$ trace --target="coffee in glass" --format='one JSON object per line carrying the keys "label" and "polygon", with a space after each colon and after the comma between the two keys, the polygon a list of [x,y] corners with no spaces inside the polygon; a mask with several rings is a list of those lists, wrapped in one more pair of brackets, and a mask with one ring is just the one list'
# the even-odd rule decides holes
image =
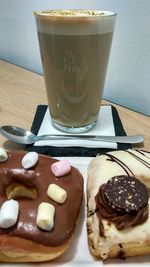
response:
{"label": "coffee in glass", "polygon": [[102,98],[106,73],[112,40],[116,16],[116,14],[108,11],[78,10],[47,10],[49,11],[35,12],[40,49],[46,87],[48,102],[53,125],[62,131],[76,133],[85,132],[91,129],[95,126],[98,117],[100,106],[100,102]]}

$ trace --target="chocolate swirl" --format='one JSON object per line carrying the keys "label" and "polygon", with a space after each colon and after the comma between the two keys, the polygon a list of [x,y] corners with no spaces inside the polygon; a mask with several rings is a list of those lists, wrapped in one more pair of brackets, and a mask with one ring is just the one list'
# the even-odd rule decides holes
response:
{"label": "chocolate swirl", "polygon": [[148,216],[148,191],[144,184],[137,179],[136,178],[124,175],[125,176],[117,176],[110,179],[107,183],[100,186],[99,191],[95,198],[96,202],[97,209],[96,210],[99,217],[99,221],[100,221],[99,225],[100,231],[101,236],[104,236],[104,231],[102,223],[103,218],[109,221],[114,223],[118,230],[122,230],[129,227],[141,224],[147,220]]}

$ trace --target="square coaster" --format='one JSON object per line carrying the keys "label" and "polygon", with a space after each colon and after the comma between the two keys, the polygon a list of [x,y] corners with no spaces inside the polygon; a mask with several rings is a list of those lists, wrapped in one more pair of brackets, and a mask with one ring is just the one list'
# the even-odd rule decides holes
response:
{"label": "square coaster", "polygon": [[[132,147],[128,144],[104,143],[99,144],[96,140],[96,147],[92,146],[90,141],[87,145],[87,141],[80,143],[75,140],[72,140],[66,143],[66,141],[54,141],[43,141],[37,142],[33,145],[29,145],[26,147],[28,151],[36,151],[39,153],[57,157],[62,156],[77,156],[92,157],[98,154],[103,154],[109,151],[120,149],[127,149]],[[89,132],[83,134],[111,135],[126,135],[117,111],[112,105],[101,106],[102,113],[95,128]],[[50,121],[50,117],[47,105],[38,105],[31,129],[32,132],[37,135],[46,134],[63,134],[52,126]]]}
{"label": "square coaster", "polygon": [[[39,141],[34,144],[34,146],[45,146],[66,147],[72,147],[70,146],[78,147],[99,148],[109,148],[116,149],[117,147],[117,143],[113,142],[92,141],[87,139],[83,139],[81,140],[76,138],[76,134],[74,139],[62,140],[56,139],[58,140],[49,140]],[[86,135],[111,136],[115,136],[115,132],[111,106],[102,106],[100,110],[100,111],[96,125],[93,129],[80,135]],[[62,135],[62,134],[67,136],[67,133],[63,132],[62,132],[54,127],[51,122],[51,117],[49,111],[48,107],[40,127],[37,135],[39,136],[48,134],[51,135],[53,134]]]}

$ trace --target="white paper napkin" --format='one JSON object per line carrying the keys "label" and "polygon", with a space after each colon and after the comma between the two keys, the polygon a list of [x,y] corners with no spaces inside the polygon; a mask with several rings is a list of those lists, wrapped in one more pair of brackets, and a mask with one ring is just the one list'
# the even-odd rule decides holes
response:
{"label": "white paper napkin", "polygon": [[[49,140],[39,141],[34,144],[36,146],[44,146],[65,147],[72,147],[74,146],[79,147],[100,148],[108,148],[117,149],[117,143],[111,142],[113,143],[107,142],[96,141],[86,140],[81,140],[74,138],[76,139],[66,140]],[[111,106],[101,106],[100,112],[97,123],[94,129],[86,133],[83,134],[85,135],[100,135],[115,136],[114,122],[113,121]],[[51,117],[49,111],[48,107],[42,122],[39,130],[38,135],[53,134],[59,134],[59,135],[63,134],[67,135],[67,133],[61,132],[53,127],[51,123]]]}

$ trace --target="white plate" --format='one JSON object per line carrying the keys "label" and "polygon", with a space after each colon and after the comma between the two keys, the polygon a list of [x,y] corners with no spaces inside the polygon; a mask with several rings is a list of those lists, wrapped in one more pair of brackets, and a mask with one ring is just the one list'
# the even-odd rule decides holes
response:
{"label": "white plate", "polygon": [[[49,267],[47,266],[54,267],[60,266],[67,267],[81,267],[94,266],[102,267],[100,266],[109,267],[140,267],[141,265],[146,266],[150,266],[150,256],[139,257],[135,257],[129,258],[125,260],[119,260],[117,259],[110,261],[103,262],[99,260],[95,260],[91,255],[88,248],[86,229],[86,204],[85,206],[86,198],[86,193],[87,171],[87,166],[90,161],[93,158],[89,158],[83,157],[81,158],[77,157],[61,158],[63,157],[57,159],[68,159],[72,165],[78,168],[82,174],[84,178],[84,186],[85,196],[84,200],[78,221],[73,241],[71,246],[67,252],[61,257],[51,262],[45,263],[20,264],[11,264],[11,267]],[[1,267],[10,267],[10,264],[0,264]]]}

